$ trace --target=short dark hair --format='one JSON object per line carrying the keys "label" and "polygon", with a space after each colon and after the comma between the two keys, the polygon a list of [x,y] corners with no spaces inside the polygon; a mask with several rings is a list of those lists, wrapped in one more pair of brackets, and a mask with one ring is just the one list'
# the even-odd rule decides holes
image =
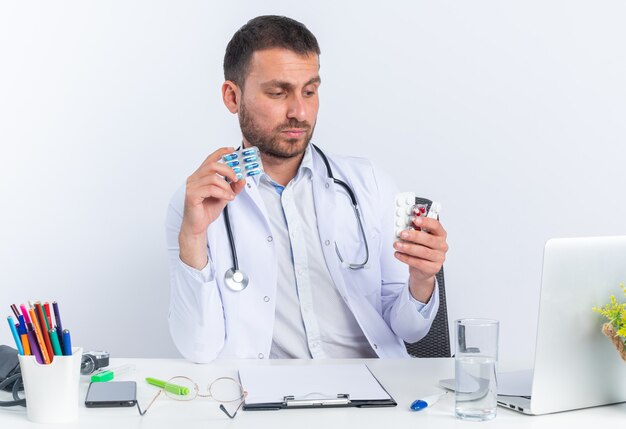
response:
{"label": "short dark hair", "polygon": [[257,51],[274,48],[284,48],[302,55],[307,55],[313,53],[320,55],[320,48],[314,35],[301,23],[288,17],[272,15],[267,15],[254,18],[249,21],[235,33],[226,48],[223,67],[225,79],[231,81],[243,88],[253,53]]}

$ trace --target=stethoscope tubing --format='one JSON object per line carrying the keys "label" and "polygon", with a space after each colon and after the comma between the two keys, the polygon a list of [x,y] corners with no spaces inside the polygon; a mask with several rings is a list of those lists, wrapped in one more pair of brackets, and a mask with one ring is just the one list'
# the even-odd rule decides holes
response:
{"label": "stethoscope tubing", "polygon": [[[231,226],[227,203],[223,211],[225,225],[230,247],[233,264],[232,268],[226,271],[225,276],[225,283],[228,288],[234,291],[241,291],[247,287],[249,280],[248,276],[242,271],[239,268],[237,253]],[[349,268],[354,270],[364,268],[369,259],[369,249],[355,194],[349,185],[343,181],[334,177],[330,164],[326,156],[318,146],[312,144],[313,148],[319,153],[326,167],[328,178],[333,180],[334,183],[342,187],[347,193],[351,201],[358,223],[359,229],[364,241],[366,257],[364,263],[358,264],[348,264]],[[343,260],[337,251],[342,262]]]}

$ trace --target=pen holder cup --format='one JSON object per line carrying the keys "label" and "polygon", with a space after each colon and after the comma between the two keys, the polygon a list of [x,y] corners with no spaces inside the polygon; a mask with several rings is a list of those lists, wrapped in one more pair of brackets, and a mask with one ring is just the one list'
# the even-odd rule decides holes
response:
{"label": "pen holder cup", "polygon": [[36,362],[35,356],[19,356],[19,359],[23,381],[26,400],[26,410],[28,420],[38,423],[63,423],[77,420],[78,416],[80,369],[82,353],[82,348],[74,347],[71,356],[54,356],[53,361],[47,365]]}

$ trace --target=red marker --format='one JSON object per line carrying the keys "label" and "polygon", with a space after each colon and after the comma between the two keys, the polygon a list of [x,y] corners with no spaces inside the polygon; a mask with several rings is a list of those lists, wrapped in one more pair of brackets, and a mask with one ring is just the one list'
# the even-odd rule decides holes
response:
{"label": "red marker", "polygon": [[50,309],[50,305],[47,301],[44,305],[45,314],[47,318],[48,325],[48,329],[53,329],[52,319]]}

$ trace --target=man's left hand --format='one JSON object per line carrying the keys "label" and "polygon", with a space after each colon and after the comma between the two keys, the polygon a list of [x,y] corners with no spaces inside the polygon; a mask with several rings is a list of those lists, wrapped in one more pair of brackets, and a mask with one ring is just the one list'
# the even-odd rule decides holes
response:
{"label": "man's left hand", "polygon": [[448,246],[446,240],[447,234],[438,220],[424,217],[416,217],[412,223],[422,231],[407,229],[401,233],[401,240],[394,243],[395,252],[394,256],[399,260],[409,265],[410,276],[409,281],[409,288],[413,297],[420,302],[427,303],[431,297],[435,284],[435,276],[440,270],[444,262]]}

